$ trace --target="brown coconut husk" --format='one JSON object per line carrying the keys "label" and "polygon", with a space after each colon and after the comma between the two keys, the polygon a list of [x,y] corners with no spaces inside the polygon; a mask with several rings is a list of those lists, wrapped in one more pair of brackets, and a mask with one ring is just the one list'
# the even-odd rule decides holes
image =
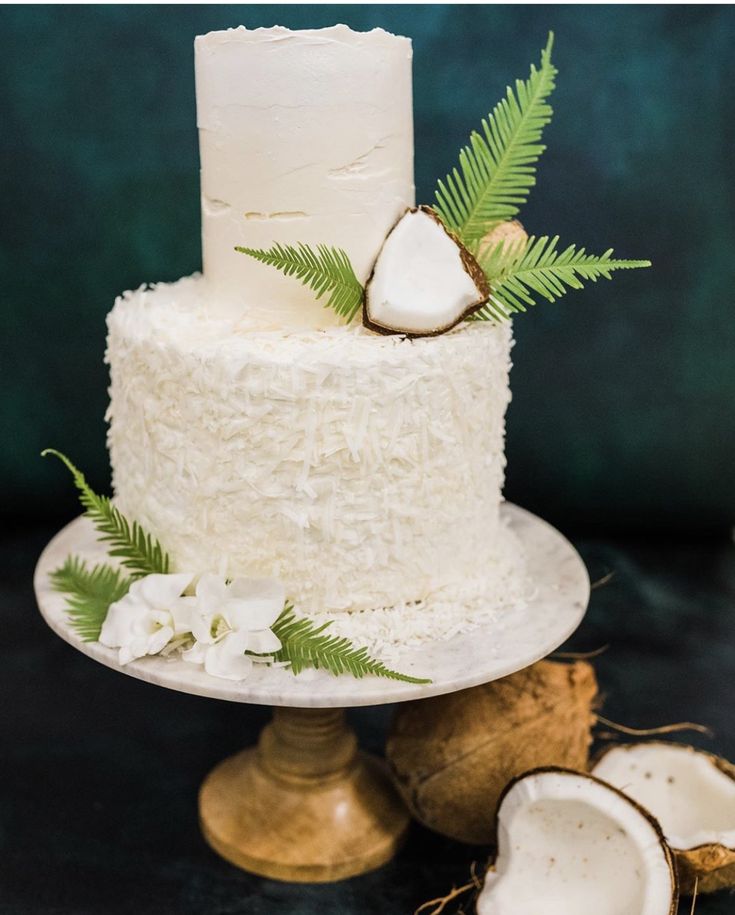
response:
{"label": "brown coconut husk", "polygon": [[504,243],[504,253],[528,241],[528,236],[522,224],[517,220],[511,220],[500,223],[484,236],[478,245],[477,260],[482,262],[483,257],[499,244]]}
{"label": "brown coconut husk", "polygon": [[414,816],[426,826],[451,838],[471,844],[488,844],[495,839],[494,809],[503,790],[510,781],[526,771],[543,766],[558,766],[585,771],[588,767],[597,685],[593,667],[582,660],[571,664],[543,660],[529,668],[492,683],[455,693],[404,704],[397,711],[385,750],[395,784]]}
{"label": "brown coconut husk", "polygon": [[719,845],[705,845],[694,849],[686,850],[674,849],[682,895],[692,895],[696,891],[703,894],[735,887],[735,850]]}

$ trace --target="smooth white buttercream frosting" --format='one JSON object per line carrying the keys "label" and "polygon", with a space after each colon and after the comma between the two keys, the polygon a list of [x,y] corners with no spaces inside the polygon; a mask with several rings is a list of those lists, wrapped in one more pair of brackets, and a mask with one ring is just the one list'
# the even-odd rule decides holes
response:
{"label": "smooth white buttercream frosting", "polygon": [[234,250],[235,245],[267,249],[275,242],[337,245],[347,251],[359,278],[364,281],[390,228],[414,201],[411,41],[377,29],[361,34],[341,25],[326,29],[293,31],[279,27],[250,30],[241,27],[197,37],[195,44],[196,86],[201,168],[203,270],[213,289],[210,308],[232,316],[248,313],[252,320],[269,327],[322,327],[340,323],[337,315],[314,301],[313,294],[298,282]]}
{"label": "smooth white buttercream frosting", "polygon": [[356,326],[290,332],[260,331],[211,313],[208,283],[196,277],[124,294],[109,316],[108,360],[111,370],[109,442],[117,504],[161,540],[180,570],[213,571],[232,577],[274,577],[283,580],[289,595],[304,611],[380,608],[426,599],[449,588],[466,599],[492,599],[498,584],[497,558],[506,532],[498,519],[504,471],[504,417],[509,398],[511,327],[472,322],[442,336],[411,341],[397,336],[380,337]]}

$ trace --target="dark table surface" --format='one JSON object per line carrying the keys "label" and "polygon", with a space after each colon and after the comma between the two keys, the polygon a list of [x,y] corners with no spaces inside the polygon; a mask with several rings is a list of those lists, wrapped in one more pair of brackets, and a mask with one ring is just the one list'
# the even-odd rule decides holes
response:
{"label": "dark table surface", "polygon": [[[0,665],[0,773],[0,914],[5,915],[164,915],[257,915],[261,913],[410,915],[418,905],[466,881],[472,862],[485,860],[486,849],[465,847],[414,825],[404,848],[390,864],[371,874],[331,886],[297,886],[253,877],[230,866],[208,849],[197,826],[196,795],[200,782],[214,763],[255,740],[268,715],[267,710],[188,696],[120,676],[77,653],[47,630],[36,610],[30,583],[35,559],[54,530],[50,527],[24,531],[6,530],[3,541]],[[614,580],[594,592],[588,616],[568,647],[577,651],[611,646],[595,663],[609,718],[642,728],[676,720],[693,720],[712,726],[714,738],[684,734],[683,739],[735,760],[733,689],[735,678],[735,547],[724,539],[718,542],[584,541],[577,543],[594,579],[613,570]],[[393,709],[382,707],[355,711],[351,716],[364,747],[380,753]],[[697,915],[735,914],[735,896],[726,893],[699,900]],[[684,899],[680,912],[690,912]]]}

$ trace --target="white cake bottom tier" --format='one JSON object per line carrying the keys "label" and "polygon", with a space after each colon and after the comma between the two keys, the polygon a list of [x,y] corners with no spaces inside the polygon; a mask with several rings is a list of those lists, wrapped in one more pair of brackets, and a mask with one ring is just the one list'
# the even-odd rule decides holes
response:
{"label": "white cake bottom tier", "polygon": [[107,357],[111,373],[108,437],[117,505],[158,537],[178,569],[199,573],[210,570],[229,576],[274,576],[281,579],[298,608],[306,612],[374,609],[427,600],[437,592],[492,599],[507,570],[499,560],[506,532],[499,515],[504,472],[504,418],[509,399],[511,327],[472,323],[440,337],[413,340],[375,335],[358,326],[292,333],[256,330],[208,315],[205,280],[196,277],[124,294],[110,313]]}

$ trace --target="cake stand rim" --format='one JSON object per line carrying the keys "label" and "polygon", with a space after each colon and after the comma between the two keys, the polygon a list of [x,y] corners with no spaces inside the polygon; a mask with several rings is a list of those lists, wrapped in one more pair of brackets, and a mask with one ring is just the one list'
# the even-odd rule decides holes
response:
{"label": "cake stand rim", "polygon": [[[139,680],[191,695],[250,704],[299,708],[347,708],[395,703],[451,693],[487,683],[519,671],[548,656],[576,631],[585,616],[591,591],[590,579],[583,561],[570,541],[548,522],[524,508],[506,501],[500,506],[518,537],[518,526],[528,525],[534,534],[541,535],[547,548],[553,547],[559,561],[565,562],[574,577],[571,594],[567,598],[567,615],[553,636],[521,656],[496,663],[492,671],[473,669],[435,678],[428,684],[413,684],[373,677],[358,680],[347,676],[335,677],[320,671],[321,683],[334,688],[318,691],[310,690],[312,682],[291,676],[276,692],[267,683],[268,675],[283,675],[283,671],[266,671],[266,688],[250,679],[234,682],[208,676],[201,669],[182,660],[148,656],[121,667],[117,660],[117,651],[95,642],[84,642],[58,610],[64,596],[50,590],[47,576],[59,559],[51,559],[59,545],[91,523],[81,514],[58,531],[43,550],[36,565],[33,582],[38,607],[44,620],[56,635],[86,656],[110,668]],[[480,626],[448,641],[428,643],[411,651],[415,660],[430,649],[448,649],[458,639],[474,638],[493,627]],[[504,612],[512,619],[513,610],[508,608]],[[397,662],[396,667],[407,673],[414,673],[403,668]],[[522,546],[528,546],[527,541],[521,536]],[[99,561],[106,556],[100,551]],[[73,544],[67,552],[74,552]]]}

